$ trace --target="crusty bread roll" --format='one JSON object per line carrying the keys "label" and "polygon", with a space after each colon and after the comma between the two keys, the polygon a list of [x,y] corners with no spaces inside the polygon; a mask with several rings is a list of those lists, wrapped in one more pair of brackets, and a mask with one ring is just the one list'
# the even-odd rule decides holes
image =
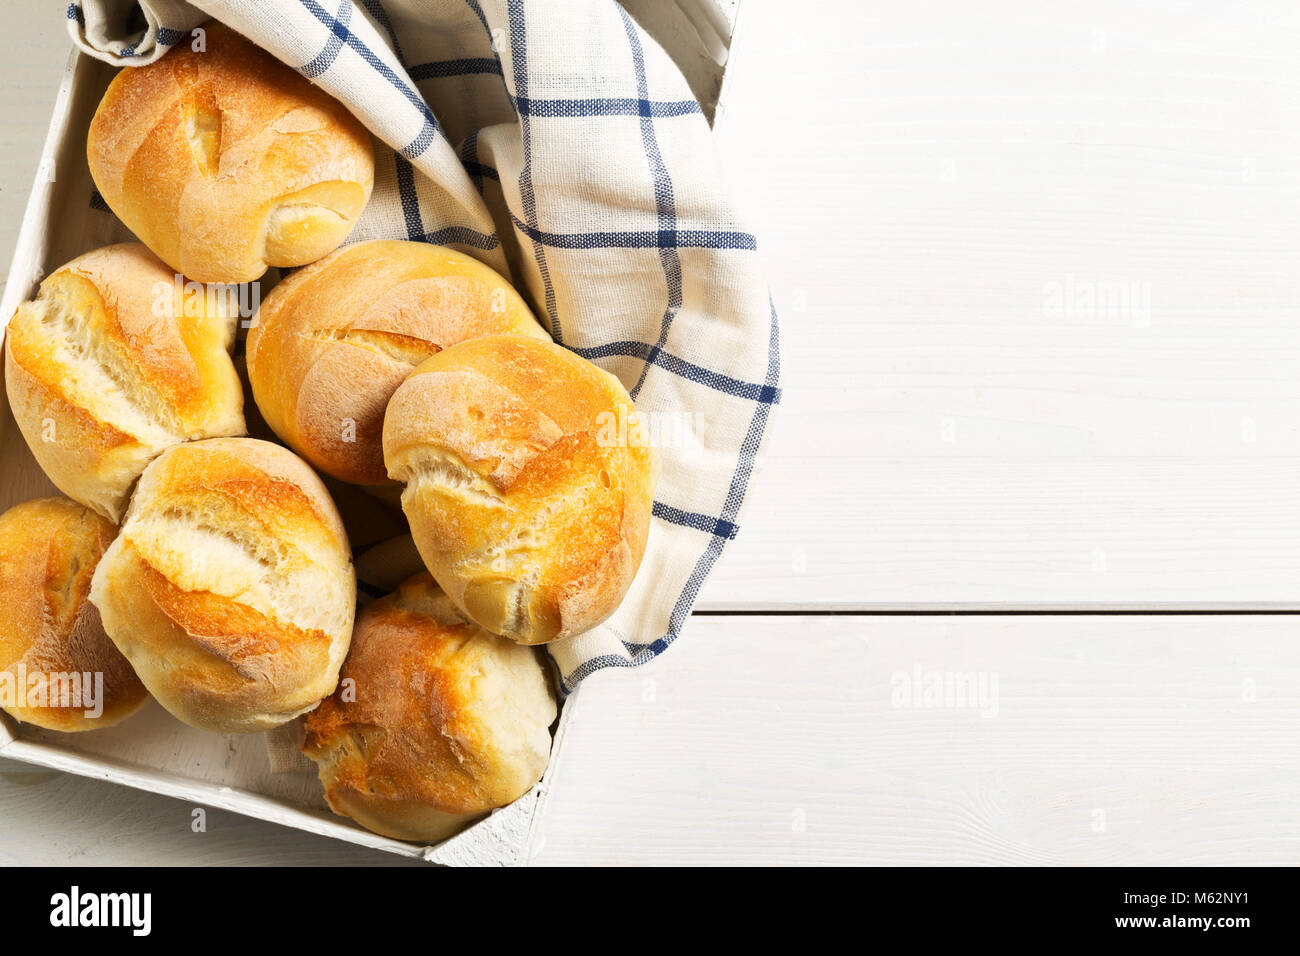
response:
{"label": "crusty bread roll", "polygon": [[556,344],[517,336],[485,336],[456,345],[423,362],[395,392],[386,412],[382,443],[390,476],[406,484],[401,498],[419,553],[435,579],[469,618],[494,633],[528,644],[542,643],[587,631],[614,611],[628,589],[644,552],[652,504],[655,463],[627,392],[616,378]]}
{"label": "crusty bread roll", "polygon": [[149,698],[143,685],[105,633],[95,608],[87,599],[92,574],[117,530],[110,521],[65,497],[50,497],[19,504],[0,516],[0,588],[4,611],[0,616],[0,707],[17,720],[65,733],[112,726],[133,713]]}
{"label": "crusty bread roll", "polygon": [[139,243],[123,243],[88,252],[60,268],[42,282],[36,300],[21,304],[8,326],[5,351],[6,388],[12,412],[38,463],[62,492],[115,521],[121,518],[130,488],[148,462],[167,447],[189,439],[244,434],[243,395],[229,352],[238,318],[228,298],[176,281],[176,275]]}
{"label": "crusty bread roll", "polygon": [[550,681],[534,648],[524,647],[466,623],[425,572],[360,612],[338,691],[304,719],[302,750],[316,762],[329,807],[375,832],[399,839],[431,842],[445,838],[475,818],[522,796],[539,780],[547,764],[551,743],[549,727],[557,714]]}
{"label": "crusty bread roll", "polygon": [[373,187],[373,151],[367,130],[346,109],[307,79],[223,25],[212,20],[204,25],[206,49],[200,53],[183,43],[152,65],[123,68],[109,85],[89,127],[87,154],[91,174],[105,201],[117,216],[174,270],[200,282],[229,283],[256,280],[270,266],[296,266],[315,261],[336,248],[352,229]]}
{"label": "crusty bread roll", "polygon": [[316,474],[286,448],[256,439],[228,437],[183,444],[164,452],[143,473],[120,532],[95,571],[91,593],[107,632],[160,704],[191,726],[225,732],[249,732],[277,726],[313,707],[333,690],[349,642],[355,606],[355,584],[347,542],[337,511]]}
{"label": "crusty bread roll", "polygon": [[248,339],[248,371],[257,406],[277,435],[316,467],[348,483],[375,485],[388,482],[381,444],[384,410],[391,395],[415,365],[444,348],[472,337],[496,333],[515,333],[548,339],[517,292],[498,273],[468,256],[443,247],[409,241],[378,240],[352,244],[299,271],[277,285],[262,304]]}

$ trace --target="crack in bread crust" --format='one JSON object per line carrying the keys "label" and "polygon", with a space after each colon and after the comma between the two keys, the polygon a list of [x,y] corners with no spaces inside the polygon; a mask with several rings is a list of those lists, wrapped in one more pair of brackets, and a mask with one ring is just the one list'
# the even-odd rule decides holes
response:
{"label": "crack in bread crust", "polygon": [[191,104],[186,112],[186,137],[189,143],[199,170],[208,180],[218,175],[220,162],[222,125],[221,112],[210,95],[205,102]]}
{"label": "crack in bread crust", "polygon": [[149,446],[161,446],[182,440],[185,432],[179,416],[157,389],[141,378],[127,349],[95,330],[90,321],[95,301],[107,316],[116,312],[92,281],[74,273],[64,273],[43,284],[36,300],[29,306],[47,337],[53,340],[54,361],[71,374],[63,376],[54,388],[69,405],[84,408],[93,403],[99,410],[95,418]]}
{"label": "crack in bread crust", "polygon": [[297,333],[301,338],[325,344],[341,343],[358,347],[412,367],[440,352],[440,346],[421,337],[391,331],[350,328],[312,328]]}
{"label": "crack in bread crust", "polygon": [[415,494],[425,490],[455,499],[462,504],[472,503],[492,509],[509,509],[508,497],[490,479],[482,476],[459,457],[447,449],[426,449],[421,457],[410,456],[410,469],[402,469],[401,479],[407,483],[406,493]]}

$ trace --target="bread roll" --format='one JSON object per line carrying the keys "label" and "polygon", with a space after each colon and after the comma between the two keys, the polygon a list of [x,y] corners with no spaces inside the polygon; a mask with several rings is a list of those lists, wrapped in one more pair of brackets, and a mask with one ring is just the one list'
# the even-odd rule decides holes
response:
{"label": "bread roll", "polygon": [[423,362],[396,391],[385,414],[383,445],[390,476],[406,484],[401,500],[421,556],[434,578],[469,618],[492,632],[526,644],[544,643],[588,630],[614,612],[633,579],[644,550],[652,507],[654,462],[628,394],[616,378],[556,344],[514,336],[488,336],[458,344]]}
{"label": "bread roll", "polygon": [[49,729],[68,732],[112,726],[136,711],[149,697],[126,660],[105,634],[95,607],[87,600],[92,574],[117,530],[111,522],[65,497],[50,497],[19,504],[0,516],[0,589],[5,613],[0,614],[0,706],[15,719]]}
{"label": "bread roll", "polygon": [[61,267],[42,282],[36,300],[21,304],[8,326],[5,351],[6,388],[12,412],[38,463],[62,492],[115,521],[120,520],[129,490],[146,465],[165,448],[189,439],[244,434],[242,389],[229,354],[238,317],[225,295],[211,295],[196,283],[188,287],[140,243],[124,243],[89,252]]}
{"label": "bread roll", "polygon": [[551,741],[548,729],[557,714],[550,682],[536,652],[465,623],[425,572],[361,611],[338,691],[304,719],[303,751],[315,760],[330,808],[375,832],[399,839],[431,842],[445,838],[475,818],[522,796],[539,780],[547,764]]}
{"label": "bread roll", "polygon": [[151,65],[122,69],[108,87],[90,125],[86,150],[91,174],[106,203],[126,225],[174,270],[200,282],[229,283],[256,280],[270,266],[297,266],[317,260],[337,247],[353,228],[372,191],[374,163],[369,133],[344,107],[304,77],[221,24],[211,20],[204,25],[206,50],[197,53],[187,41]]}
{"label": "bread roll", "polygon": [[91,598],[101,613],[105,629],[153,695],[175,716],[194,727],[224,732],[250,732],[277,726],[308,710],[333,691],[350,636],[355,605],[355,584],[347,543],[337,511],[318,478],[307,465],[283,447],[253,438],[210,439],[176,446],[158,457],[143,473],[119,535],[103,557],[93,579]]}
{"label": "bread roll", "polygon": [[387,483],[381,442],[384,411],[390,396],[415,365],[444,348],[472,337],[495,333],[515,333],[548,339],[517,292],[497,272],[473,259],[444,247],[407,241],[377,240],[350,245],[282,281],[264,300],[248,339],[248,370],[257,406],[278,436],[319,469],[347,482],[370,485]]}

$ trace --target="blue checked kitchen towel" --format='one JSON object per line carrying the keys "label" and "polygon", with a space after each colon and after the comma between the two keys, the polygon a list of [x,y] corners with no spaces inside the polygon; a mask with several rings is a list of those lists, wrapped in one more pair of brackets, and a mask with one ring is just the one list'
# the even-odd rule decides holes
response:
{"label": "blue checked kitchen towel", "polygon": [[154,0],[82,0],[68,8],[69,30],[84,52],[126,67],[156,61],[210,16],[224,22],[305,75],[347,106],[391,150],[377,149],[374,195],[350,240],[395,237],[453,246],[512,276],[556,341],[618,375],[633,395],[662,461],[651,534],[638,578],[617,614],[594,631],[549,646],[568,692],[597,669],[640,665],[661,653],[681,633],[705,576],[738,530],[738,516],[772,406],[779,400],[777,324],[751,236],[740,224],[726,196],[706,120],[676,65],[615,0]]}

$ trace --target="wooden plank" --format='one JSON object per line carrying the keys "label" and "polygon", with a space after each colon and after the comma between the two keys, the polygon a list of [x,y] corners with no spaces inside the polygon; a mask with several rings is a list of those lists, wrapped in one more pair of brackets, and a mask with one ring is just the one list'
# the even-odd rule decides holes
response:
{"label": "wooden plank", "polygon": [[3,81],[0,85],[0,149],[5,159],[0,165],[0,269],[7,269],[14,252],[18,230],[37,169],[51,114],[70,47],[65,18],[52,7],[43,6],[37,15],[23,16],[21,30],[12,31],[4,47]]}
{"label": "wooden plank", "polygon": [[1207,2],[1134,6],[1113,0],[1067,10],[1023,4],[858,4],[838,0],[808,17],[792,17],[783,5],[754,2],[741,9],[720,136],[724,161],[758,234],[783,320],[785,394],[737,541],[702,594],[703,608],[1001,605],[1298,605],[1300,570],[1300,224],[1300,10],[1268,2],[1242,20]]}
{"label": "wooden plank", "polygon": [[[640,671],[596,675],[578,691],[563,753],[539,815],[529,856],[537,864],[1294,864],[1300,861],[1300,653],[1294,616],[1261,616],[698,616],[676,647]],[[974,694],[906,700],[902,692],[947,675],[973,675]]]}
{"label": "wooden plank", "polygon": [[[426,866],[421,862],[214,808],[208,808],[97,780],[89,780],[0,758],[0,865],[156,866],[291,865],[332,866],[341,865]],[[194,810],[204,810],[204,831],[196,832]]]}

